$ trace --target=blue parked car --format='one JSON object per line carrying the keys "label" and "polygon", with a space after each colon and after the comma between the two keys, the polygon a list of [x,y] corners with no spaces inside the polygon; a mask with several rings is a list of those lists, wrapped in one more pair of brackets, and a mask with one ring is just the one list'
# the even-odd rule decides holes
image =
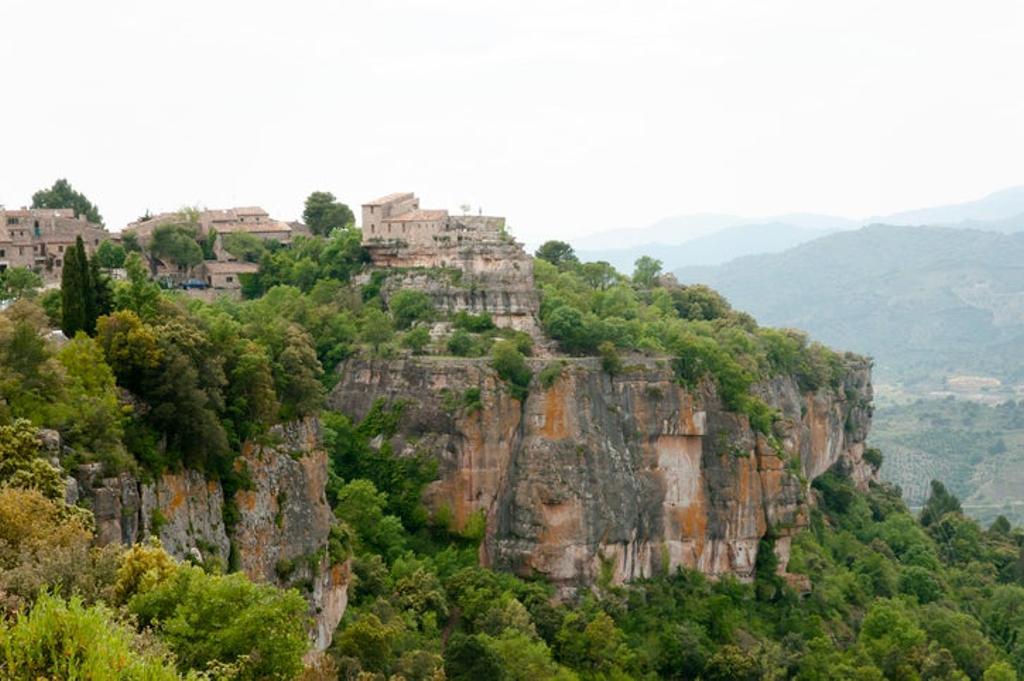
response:
{"label": "blue parked car", "polygon": [[182,284],[182,288],[187,289],[204,289],[208,287],[207,283],[200,279],[189,279]]}

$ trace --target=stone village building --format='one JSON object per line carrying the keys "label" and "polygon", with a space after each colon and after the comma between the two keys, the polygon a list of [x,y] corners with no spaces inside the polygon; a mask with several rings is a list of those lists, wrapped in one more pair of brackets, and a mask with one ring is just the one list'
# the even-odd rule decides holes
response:
{"label": "stone village building", "polygon": [[37,272],[48,286],[59,282],[66,252],[75,242],[80,235],[90,256],[102,241],[111,239],[112,235],[102,226],[90,222],[83,216],[75,217],[73,209],[40,209],[34,208],[6,209],[0,206],[0,271],[16,267],[24,267]]}
{"label": "stone village building", "polygon": [[[219,290],[239,290],[241,285],[240,275],[258,272],[258,266],[252,263],[240,262],[224,248],[224,236],[231,234],[247,234],[265,241],[275,241],[284,245],[289,244],[295,234],[308,234],[308,230],[301,224],[272,219],[266,211],[259,207],[237,207],[226,209],[214,209],[199,211],[195,217],[196,236],[203,240],[212,230],[218,235],[212,247],[216,260],[205,261],[191,270],[186,271],[151,257],[153,273],[158,278],[164,277],[177,282],[197,278],[211,288]],[[163,213],[130,223],[123,230],[134,233],[144,247],[148,246],[154,230],[161,225],[183,223],[184,218],[181,212]]]}
{"label": "stone village building", "polygon": [[534,287],[532,258],[506,231],[504,217],[476,215],[450,215],[446,209],[421,209],[419,200],[411,191],[390,194],[362,205],[362,243],[376,268],[399,270],[388,278],[385,292],[402,288],[416,288],[429,294],[436,308],[450,314],[462,311],[474,314],[489,313],[498,326],[509,327],[529,333],[539,342],[544,342],[538,323],[539,299]]}

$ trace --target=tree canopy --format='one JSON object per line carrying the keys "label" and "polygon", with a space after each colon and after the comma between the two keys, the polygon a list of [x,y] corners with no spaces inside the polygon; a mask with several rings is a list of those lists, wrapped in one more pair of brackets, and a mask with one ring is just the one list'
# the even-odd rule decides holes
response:
{"label": "tree canopy", "polygon": [[534,254],[536,258],[548,262],[557,267],[561,267],[578,264],[579,260],[576,255],[572,247],[566,242],[555,240],[550,240],[541,245]]}
{"label": "tree canopy", "polygon": [[159,259],[169,261],[178,267],[189,268],[199,264],[203,259],[203,251],[196,239],[195,229],[186,224],[162,224],[153,230],[149,247],[150,253]]}
{"label": "tree canopy", "polygon": [[306,198],[303,214],[303,221],[315,235],[326,236],[334,229],[352,227],[356,221],[351,209],[345,204],[337,200],[331,192],[321,191],[315,191]]}
{"label": "tree canopy", "polygon": [[24,297],[32,297],[43,284],[42,278],[35,272],[25,267],[12,267],[0,272],[0,300],[9,299],[16,299]]}
{"label": "tree canopy", "polygon": [[60,209],[69,208],[73,209],[76,216],[83,216],[90,222],[102,225],[103,221],[97,207],[92,204],[83,194],[73,189],[69,182],[65,179],[57,179],[50,189],[42,189],[34,193],[32,197],[32,208]]}

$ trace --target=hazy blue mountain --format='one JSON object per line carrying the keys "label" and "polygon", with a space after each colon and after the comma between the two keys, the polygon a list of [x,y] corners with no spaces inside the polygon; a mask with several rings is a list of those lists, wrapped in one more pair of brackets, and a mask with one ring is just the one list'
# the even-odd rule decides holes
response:
{"label": "hazy blue mountain", "polygon": [[781,222],[771,222],[759,224],[745,224],[729,227],[714,233],[692,239],[681,244],[647,243],[626,248],[603,250],[589,250],[577,249],[578,256],[585,261],[605,260],[623,272],[630,273],[636,259],[643,255],[651,255],[661,260],[666,270],[695,265],[713,265],[720,264],[741,256],[762,253],[776,253],[832,232]]}
{"label": "hazy blue mountain", "polygon": [[656,245],[678,245],[734,227],[741,226],[779,224],[810,230],[832,231],[859,227],[861,223],[838,216],[807,213],[795,213],[766,217],[745,217],[729,214],[702,213],[667,217],[646,227],[617,229],[583,236],[573,240],[577,251],[611,251],[623,249],[625,244]]}
{"label": "hazy blue mountain", "polygon": [[778,252],[818,237],[823,233],[855,229],[868,224],[883,223],[893,225],[930,225],[1003,232],[1024,231],[1024,186],[1001,190],[975,201],[901,212],[865,220],[856,220],[824,214],[792,213],[766,218],[754,218],[712,213],[672,216],[643,228],[613,230],[574,239],[574,246],[584,260],[606,260],[624,271],[631,271],[635,259],[641,255],[652,254],[661,259],[668,270],[694,265],[715,265],[749,254]]}
{"label": "hazy blue mountain", "polygon": [[942,224],[938,226],[944,226],[965,229],[974,229],[1010,233],[1024,231],[1024,212],[1010,217],[996,220],[966,220],[955,223]]}
{"label": "hazy blue mountain", "polygon": [[1024,211],[1024,186],[1017,186],[998,191],[974,201],[900,212],[881,217],[872,218],[870,222],[882,222],[895,225],[939,225],[960,223],[966,221],[999,221],[1021,215]]}
{"label": "hazy blue mountain", "polygon": [[646,227],[617,229],[584,236],[573,241],[576,248],[589,251],[621,248],[625,244],[677,244],[749,221],[750,220],[734,215],[707,213],[700,214],[681,215],[664,218]]}
{"label": "hazy blue mountain", "polygon": [[1024,382],[1024,235],[948,228],[873,225],[858,230],[834,233],[780,253],[743,257],[717,267],[683,268],[675,271],[681,282],[705,282],[725,295],[736,308],[750,312],[763,324],[801,328],[827,344],[875,356],[877,376],[884,381],[900,381],[909,385],[936,387],[949,375],[963,372],[993,376],[1010,383]]}

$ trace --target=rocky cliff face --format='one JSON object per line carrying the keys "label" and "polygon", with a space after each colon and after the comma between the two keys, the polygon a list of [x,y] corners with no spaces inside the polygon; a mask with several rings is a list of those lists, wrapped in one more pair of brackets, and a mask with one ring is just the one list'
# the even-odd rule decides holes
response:
{"label": "rocky cliff face", "polygon": [[[450,315],[461,312],[490,314],[498,326],[516,329],[530,334],[542,348],[548,344],[538,324],[539,296],[533,280],[533,260],[520,245],[504,232],[504,219],[482,216],[458,216],[450,219],[443,234],[434,237],[429,244],[420,242],[406,243],[399,239],[369,242],[364,245],[378,271],[388,275],[380,293],[386,302],[393,293],[403,289],[416,289],[428,294],[436,309]],[[371,275],[366,275],[359,283],[368,283]]]}
{"label": "rocky cliff face", "polygon": [[[729,573],[751,579],[760,540],[770,533],[784,571],[792,534],[805,523],[808,500],[807,481],[837,464],[845,466],[863,486],[874,474],[861,460],[870,417],[870,371],[866,362],[851,362],[842,389],[803,393],[792,378],[778,378],[758,387],[761,396],[783,415],[772,438],[754,432],[745,416],[727,411],[710,383],[693,392],[679,387],[666,363],[648,359],[611,378],[594,359],[565,360],[560,376],[547,387],[540,385],[535,373],[549,363],[534,361],[535,379],[525,403],[513,399],[484,361],[428,358],[409,360],[349,360],[329,400],[330,407],[360,420],[378,398],[405,405],[394,452],[428,452],[439,461],[439,479],[428,489],[426,501],[435,510],[446,506],[459,526],[474,512],[487,513],[487,532],[481,548],[482,563],[522,575],[539,574],[566,588],[594,582],[604,572],[616,582],[662,574],[683,565],[714,576]],[[459,397],[479,389],[479,408],[466,409]]]}
{"label": "rocky cliff face", "polygon": [[252,484],[235,494],[239,517],[230,530],[224,523],[225,494],[219,482],[206,480],[200,472],[191,470],[165,474],[148,483],[128,473],[104,478],[98,463],[80,467],[71,486],[71,501],[80,497],[95,515],[98,543],[134,543],[156,534],[166,549],[176,557],[201,559],[213,556],[236,563],[251,579],[300,588],[310,601],[315,627],[311,635],[315,650],[325,650],[347,604],[348,565],[332,562],[328,549],[332,515],[325,496],[327,456],[320,443],[319,423],[314,419],[273,427],[264,444],[246,443],[236,465],[244,467]]}

